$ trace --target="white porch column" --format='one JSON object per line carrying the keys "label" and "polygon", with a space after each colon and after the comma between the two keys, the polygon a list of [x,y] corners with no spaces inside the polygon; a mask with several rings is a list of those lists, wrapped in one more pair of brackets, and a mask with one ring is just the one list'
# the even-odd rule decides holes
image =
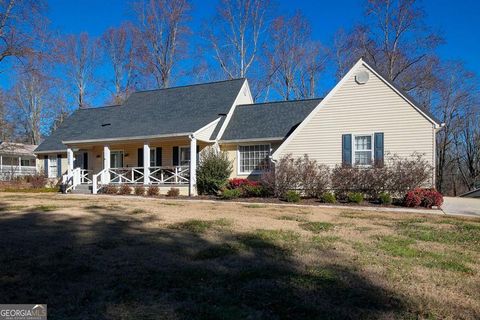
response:
{"label": "white porch column", "polygon": [[[104,145],[103,154],[103,168],[108,170],[109,169],[110,169],[110,150],[109,145]],[[108,171],[101,177],[103,183],[105,184],[110,183],[110,172]]]}
{"label": "white porch column", "polygon": [[18,167],[19,169],[18,170],[20,174],[21,172],[21,157],[19,157],[18,160]]}
{"label": "white porch column", "polygon": [[0,173],[4,172],[3,171],[3,157],[4,156],[0,155]]}
{"label": "white porch column", "polygon": [[190,171],[189,192],[189,196],[193,196],[197,195],[196,188],[196,182],[197,154],[196,152],[197,148],[197,142],[196,138],[192,135],[191,137],[190,135]]}
{"label": "white porch column", "polygon": [[72,177],[73,173],[74,161],[74,156],[73,151],[71,148],[67,148],[67,174],[68,178]]}
{"label": "white porch column", "polygon": [[144,185],[148,185],[150,182],[150,148],[148,143],[146,142],[145,141],[143,148],[143,157],[144,177]]}

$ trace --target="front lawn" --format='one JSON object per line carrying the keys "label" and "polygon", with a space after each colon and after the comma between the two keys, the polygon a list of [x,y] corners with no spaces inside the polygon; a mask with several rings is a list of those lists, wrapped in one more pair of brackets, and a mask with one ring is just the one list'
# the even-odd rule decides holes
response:
{"label": "front lawn", "polygon": [[48,303],[49,319],[347,319],[406,319],[429,318],[480,319],[480,262],[480,220],[427,215],[357,211],[347,209],[310,208],[227,203],[201,203],[190,201],[49,194],[26,194],[0,193],[0,303]]}

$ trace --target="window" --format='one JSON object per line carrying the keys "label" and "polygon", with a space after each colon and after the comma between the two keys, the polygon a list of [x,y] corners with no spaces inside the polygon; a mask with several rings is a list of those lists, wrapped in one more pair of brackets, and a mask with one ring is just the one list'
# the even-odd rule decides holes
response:
{"label": "window", "polygon": [[110,156],[110,167],[113,168],[122,168],[123,166],[123,161],[124,155],[123,151],[111,151]]}
{"label": "window", "polygon": [[51,178],[56,178],[58,173],[57,166],[57,156],[50,155],[48,158],[48,177]]}
{"label": "window", "polygon": [[156,165],[156,150],[155,148],[151,148],[150,151],[150,167],[155,167]]}
{"label": "window", "polygon": [[185,166],[189,165],[190,161],[190,147],[180,147],[179,150],[179,165],[181,166]]}
{"label": "window", "polygon": [[373,160],[372,143],[372,135],[363,135],[361,136],[355,136],[354,145],[354,150],[355,152],[354,157],[355,161],[355,165],[364,166],[368,166],[372,165]]}
{"label": "window", "polygon": [[251,173],[260,172],[268,163],[268,159],[270,155],[270,145],[259,145],[239,146],[239,173]]}
{"label": "window", "polygon": [[35,166],[35,160],[33,159],[21,159],[21,166]]}

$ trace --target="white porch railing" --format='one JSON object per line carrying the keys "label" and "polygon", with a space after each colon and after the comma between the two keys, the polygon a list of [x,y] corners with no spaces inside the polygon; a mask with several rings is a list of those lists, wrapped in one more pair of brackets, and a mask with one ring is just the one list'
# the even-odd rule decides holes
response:
{"label": "white porch railing", "polygon": [[[96,194],[104,186],[110,184],[143,184],[145,180],[144,177],[144,167],[128,167],[126,168],[112,168],[104,169],[98,173],[93,175],[91,180],[93,193]],[[162,166],[160,167],[150,167],[149,184],[189,184],[190,172],[189,166]]]}
{"label": "white porch railing", "polygon": [[150,167],[150,182],[153,184],[189,184],[190,174],[189,166],[162,166],[160,167]]}
{"label": "white porch railing", "polygon": [[11,179],[15,177],[29,175],[33,175],[37,174],[37,168],[34,166],[21,166],[3,165],[0,169],[0,178],[3,179]]}
{"label": "white porch railing", "polygon": [[90,170],[82,169],[80,171],[80,183],[83,184],[92,184],[92,179],[90,178],[91,174],[94,171]]}

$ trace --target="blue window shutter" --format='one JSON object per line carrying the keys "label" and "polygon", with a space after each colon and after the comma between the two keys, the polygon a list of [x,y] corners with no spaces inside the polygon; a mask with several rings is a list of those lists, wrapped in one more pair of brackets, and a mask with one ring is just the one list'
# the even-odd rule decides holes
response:
{"label": "blue window shutter", "polygon": [[57,155],[57,177],[61,177],[62,175],[62,162],[61,155]]}
{"label": "blue window shutter", "polygon": [[156,150],[156,164],[154,165],[158,166],[162,166],[162,149],[161,147],[157,147]]}
{"label": "blue window shutter", "polygon": [[199,162],[199,157],[200,147],[198,144],[196,147],[196,163],[198,166]]}
{"label": "blue window shutter", "polygon": [[45,176],[49,177],[48,176],[48,168],[49,164],[48,161],[48,157],[46,154],[44,157],[44,172]]}
{"label": "blue window shutter", "polygon": [[374,159],[375,165],[382,166],[383,166],[384,162],[384,133],[375,133],[374,136]]}
{"label": "blue window shutter", "polygon": [[352,165],[352,135],[350,134],[343,134],[342,137],[342,165]]}
{"label": "blue window shutter", "polygon": [[174,166],[178,166],[179,164],[179,148],[180,147],[177,146],[173,147],[172,158],[173,156],[172,162]]}

